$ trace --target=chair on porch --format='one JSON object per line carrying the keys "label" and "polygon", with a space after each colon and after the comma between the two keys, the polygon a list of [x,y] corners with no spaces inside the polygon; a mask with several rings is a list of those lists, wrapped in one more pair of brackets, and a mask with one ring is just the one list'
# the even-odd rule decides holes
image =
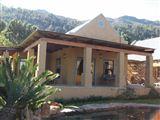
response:
{"label": "chair on porch", "polygon": [[101,81],[101,83],[99,84],[106,86],[114,86],[115,82],[115,74],[114,76],[113,71],[108,70],[106,71],[102,74]]}

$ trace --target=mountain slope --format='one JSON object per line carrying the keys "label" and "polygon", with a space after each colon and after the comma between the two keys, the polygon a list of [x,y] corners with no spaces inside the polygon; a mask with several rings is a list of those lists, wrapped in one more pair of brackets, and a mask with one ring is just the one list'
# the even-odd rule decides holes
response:
{"label": "mountain slope", "polygon": [[129,24],[144,25],[159,26],[160,28],[160,21],[153,21],[145,19],[139,19],[135,17],[131,16],[124,16],[120,17],[116,19],[111,19],[113,20],[109,19],[112,23],[113,24]]}
{"label": "mountain slope", "polygon": [[33,25],[36,25],[39,29],[46,30],[61,32],[67,32],[67,31],[72,29],[76,26],[81,24],[83,22],[77,21],[79,20],[64,17],[55,15],[46,11],[42,10],[30,10],[18,8],[9,8],[4,6],[2,7],[3,11],[3,17],[2,15],[3,20],[8,22],[12,20],[13,19],[17,19],[22,21],[25,22],[29,23]]}
{"label": "mountain slope", "polygon": [[[39,29],[65,33],[70,30],[83,23],[85,22],[74,19],[68,18],[61,16],[55,15],[44,10],[32,10],[17,8],[11,8],[4,6],[2,6],[3,13],[1,17],[7,24],[7,26],[11,26],[11,20],[13,24],[13,19],[20,20],[21,22],[16,21],[16,23],[20,23],[23,25],[18,25],[23,27],[33,25],[37,27]],[[152,21],[144,19],[139,19],[135,17],[129,16],[123,16],[116,19],[108,18],[107,18],[110,22],[111,24],[124,39],[130,43],[135,40],[141,40],[160,36],[160,22],[156,21]],[[15,35],[19,35],[18,30],[15,34],[16,25],[15,28],[12,28],[12,32],[11,30],[6,30],[9,28],[7,27],[3,33],[7,39],[8,39],[12,42],[13,41],[15,42],[17,38],[18,40],[17,44],[25,39],[29,33],[25,34],[25,36],[23,36],[23,34],[21,34],[19,39],[19,36],[14,36]],[[8,37],[10,32],[14,33],[12,34],[16,39],[13,40],[12,38],[14,37]],[[4,33],[8,31],[10,31],[8,33]],[[29,24],[30,25],[27,25],[25,24]],[[32,30],[33,29],[29,30],[32,31]],[[28,27],[31,28],[33,27]],[[27,27],[26,30],[28,29]]]}

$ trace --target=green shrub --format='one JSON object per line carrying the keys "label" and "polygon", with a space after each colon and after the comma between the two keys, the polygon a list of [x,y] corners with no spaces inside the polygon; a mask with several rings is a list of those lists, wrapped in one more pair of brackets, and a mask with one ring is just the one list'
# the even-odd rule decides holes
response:
{"label": "green shrub", "polygon": [[[4,56],[1,61],[0,68],[0,104],[2,108],[2,112],[0,112],[0,119],[2,119],[7,116],[6,115],[6,111],[10,113],[10,109],[14,109],[14,114],[19,111],[23,110],[26,108],[33,110],[39,108],[39,107],[47,102],[50,95],[52,95],[59,90],[53,86],[48,86],[47,87],[46,82],[54,79],[59,75],[55,74],[54,74],[50,71],[46,71],[39,75],[40,76],[35,77],[35,73],[37,69],[37,65],[34,65],[34,58],[30,58],[26,60],[24,64],[19,68],[20,58],[18,57],[14,60],[15,62],[14,64],[13,60],[8,56]],[[15,115],[11,116],[14,117]]]}
{"label": "green shrub", "polygon": [[146,96],[149,98],[160,98],[160,93],[153,87],[149,87],[151,88],[149,94]]}
{"label": "green shrub", "polygon": [[122,93],[118,96],[117,97],[117,98],[122,99],[128,99],[126,100],[138,98],[138,96],[136,94],[134,89],[129,87],[127,87],[127,88],[122,90]]}

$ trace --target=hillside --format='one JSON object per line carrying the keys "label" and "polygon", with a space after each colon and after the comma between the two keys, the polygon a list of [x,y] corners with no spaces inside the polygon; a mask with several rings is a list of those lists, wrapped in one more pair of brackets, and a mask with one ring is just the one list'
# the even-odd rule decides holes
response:
{"label": "hillside", "polygon": [[[8,41],[7,44],[14,43],[12,44],[17,44],[24,40],[31,32],[37,29],[46,30],[65,33],[66,32],[83,23],[85,22],[83,21],[79,21],[75,19],[68,18],[61,16],[55,15],[44,10],[30,10],[18,8],[9,8],[5,6],[2,7],[3,13],[1,17],[2,17],[3,21],[0,21],[0,24],[5,24],[4,26],[6,27],[2,28],[1,27],[3,26],[0,26],[0,44],[5,41]],[[135,17],[129,16],[124,16],[117,18],[118,19],[107,18],[110,22],[111,24],[117,31],[122,37],[130,43],[134,40],[141,40],[160,36],[160,22],[156,21],[152,21],[144,19],[139,19]]]}
{"label": "hillside", "polygon": [[130,24],[130,25],[134,24],[135,25],[147,25],[154,26],[158,27],[156,26],[160,27],[160,21],[153,21],[145,19],[139,19],[135,17],[131,16],[124,16],[114,19],[110,18],[106,18],[112,23],[110,24],[117,25]]}
{"label": "hillside", "polygon": [[17,19],[22,21],[25,22],[29,23],[38,27],[39,29],[46,30],[54,31],[59,32],[63,32],[63,33],[67,32],[67,31],[72,29],[76,26],[81,24],[82,22],[75,19],[68,18],[61,16],[55,15],[44,10],[30,10],[18,8],[8,8],[4,6],[3,5],[2,11],[3,9],[3,17],[2,15],[3,20],[8,22],[12,20],[13,19]]}

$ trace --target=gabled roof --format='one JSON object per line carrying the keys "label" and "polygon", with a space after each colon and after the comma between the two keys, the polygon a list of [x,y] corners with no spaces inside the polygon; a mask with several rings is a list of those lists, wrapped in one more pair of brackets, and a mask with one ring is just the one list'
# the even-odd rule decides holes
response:
{"label": "gabled roof", "polygon": [[73,33],[73,35],[83,28],[84,26],[85,28],[85,25],[89,23],[91,20],[87,20],[87,21],[80,25],[67,32],[66,34],[68,34],[72,35]]}
{"label": "gabled roof", "polygon": [[101,14],[96,17],[92,19],[87,21],[83,24],[77,27],[66,33],[67,34],[76,35],[90,38],[99,39],[107,41],[109,41],[121,43],[126,43],[128,42],[124,41],[112,27],[107,20],[102,14]]}
{"label": "gabled roof", "polygon": [[[19,45],[15,47],[11,47],[12,48],[14,48],[14,50],[22,50],[24,49],[41,38],[47,38],[59,40],[64,41],[74,42],[79,43],[83,43],[93,45],[105,46],[108,47],[121,49],[126,50],[136,51],[146,53],[153,53],[154,51],[154,49],[150,48],[143,47],[130,45],[121,43],[114,42],[101,40],[100,39],[96,39],[84,37],[79,36],[75,35],[71,35],[62,33],[53,32],[49,31],[44,31],[38,30],[34,32],[29,36],[28,36],[26,40],[25,40]],[[11,51],[13,50],[10,50],[10,46],[9,48],[4,49],[3,47],[2,50],[2,51],[9,50]],[[0,49],[1,51],[1,47]]]}
{"label": "gabled roof", "polygon": [[[137,41],[134,45],[138,46],[147,47],[155,49],[154,53],[153,54],[153,59],[156,60],[160,59],[160,37],[155,38],[149,39],[148,39],[140,41]],[[129,60],[133,60],[144,61],[145,59],[145,57],[144,56],[130,55],[129,58]]]}
{"label": "gabled roof", "polygon": [[103,40],[90,38],[78,36],[76,35],[72,35],[61,33],[54,32],[48,31],[44,31],[38,30],[34,32],[20,45],[19,46],[19,47],[23,47],[24,48],[41,38],[49,38],[59,40],[74,42],[79,43],[84,43],[88,44],[97,45],[103,46],[116,48],[130,50],[136,51],[149,53],[153,53],[154,51],[154,49],[150,48],[143,47],[130,45],[126,44],[113,42],[109,41],[105,41]]}

